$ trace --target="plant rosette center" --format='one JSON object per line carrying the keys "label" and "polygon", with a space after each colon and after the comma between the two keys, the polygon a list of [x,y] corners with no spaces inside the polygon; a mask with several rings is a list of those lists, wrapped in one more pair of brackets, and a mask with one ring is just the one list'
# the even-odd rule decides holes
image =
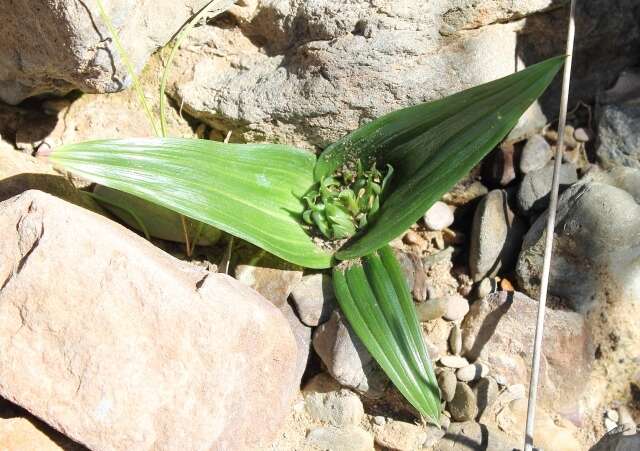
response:
{"label": "plant rosette center", "polygon": [[394,169],[389,165],[382,171],[376,168],[375,163],[367,170],[363,169],[362,161],[357,160],[354,168],[346,167],[334,175],[324,177],[308,192],[303,197],[306,207],[303,213],[303,221],[315,232],[328,240],[340,240],[349,238],[369,223],[374,218],[380,207],[380,202],[388,188]]}

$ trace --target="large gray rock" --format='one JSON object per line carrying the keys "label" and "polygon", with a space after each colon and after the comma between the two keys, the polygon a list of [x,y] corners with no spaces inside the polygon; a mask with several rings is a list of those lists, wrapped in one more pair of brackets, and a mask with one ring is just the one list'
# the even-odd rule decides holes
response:
{"label": "large gray rock", "polygon": [[94,450],[151,449],[246,449],[257,445],[268,446],[289,411],[290,403],[298,388],[295,379],[296,345],[288,325],[280,312],[260,295],[231,278],[176,260],[125,228],[98,215],[38,191],[29,191],[0,203],[0,288],[0,396],[21,406],[76,441]]}
{"label": "large gray rock", "polygon": [[[325,146],[368,121],[396,109],[428,100],[434,100],[469,87],[513,73],[519,31],[524,26],[523,15],[540,11],[552,5],[552,0],[520,1],[483,1],[481,6],[456,0],[434,2],[341,0],[261,0],[231,9],[233,20],[227,21],[224,27],[200,27],[194,31],[179,58],[178,66],[183,69],[171,91],[186,111],[224,133],[232,129],[236,140],[275,140],[303,146]],[[534,107],[517,129],[520,135],[544,124],[545,119],[539,108]]]}
{"label": "large gray rock", "polygon": [[[559,201],[554,240],[554,249],[550,272],[549,293],[564,300],[569,306],[585,315],[598,357],[590,386],[592,399],[612,398],[626,392],[630,383],[636,380],[638,348],[640,333],[637,325],[640,320],[640,206],[631,194],[617,187],[587,180],[574,185],[563,193]],[[544,231],[546,220],[545,213],[535,222],[525,238],[517,267],[519,284],[534,297],[538,296],[544,249]]]}
{"label": "large gray rock", "polygon": [[599,161],[603,166],[608,168],[619,165],[640,169],[640,99],[633,102],[611,104],[603,106],[598,126],[598,137],[599,145],[597,149],[597,156]]}
{"label": "large gray rock", "polygon": [[[6,1],[0,3],[0,18],[3,24],[4,37],[0,42],[0,99],[13,105],[28,97],[46,92],[65,93],[73,89],[80,89],[86,92],[114,92],[130,86],[131,80],[104,22],[101,18],[95,1],[83,2],[68,0],[28,0],[20,2]],[[152,53],[167,42],[190,16],[205,4],[207,0],[167,0],[142,3],[130,0],[110,0],[103,3],[135,70],[140,72]],[[221,4],[228,8],[232,0],[221,0]]]}
{"label": "large gray rock", "polygon": [[[577,311],[586,312],[597,303],[619,298],[622,302],[640,301],[640,206],[628,192],[606,184],[588,181],[574,185],[560,196],[555,228],[554,253],[551,268],[549,294],[567,299]],[[540,276],[544,251],[544,230],[547,218],[545,213],[533,225],[525,236],[517,267],[518,280],[523,288],[534,297],[538,297]]]}

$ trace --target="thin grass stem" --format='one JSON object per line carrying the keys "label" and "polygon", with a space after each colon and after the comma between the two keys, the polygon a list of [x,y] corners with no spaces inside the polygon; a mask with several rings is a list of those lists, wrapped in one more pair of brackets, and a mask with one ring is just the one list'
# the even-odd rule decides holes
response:
{"label": "thin grass stem", "polygon": [[101,0],[96,0],[97,5],[102,19],[106,25],[112,37],[119,54],[132,80],[133,85],[143,109],[144,109],[154,134],[158,137],[158,131],[155,118],[149,106],[144,93],[132,65],[115,29],[105,9]]}

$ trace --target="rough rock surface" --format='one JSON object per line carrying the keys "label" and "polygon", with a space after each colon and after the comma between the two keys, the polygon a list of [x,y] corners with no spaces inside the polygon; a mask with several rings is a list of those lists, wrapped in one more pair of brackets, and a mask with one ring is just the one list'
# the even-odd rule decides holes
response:
{"label": "rough rock surface", "polygon": [[[463,353],[471,360],[481,359],[489,364],[492,375],[503,378],[510,384],[528,384],[530,375],[531,354],[538,303],[519,292],[507,293],[502,290],[474,303],[462,324],[463,334]],[[544,405],[551,405],[559,412],[569,415],[574,415],[580,411],[579,400],[585,388],[585,384],[576,384],[575,380],[585,380],[589,375],[593,352],[591,348],[589,334],[582,315],[575,313],[548,309],[546,315],[541,375],[541,387],[540,396]]]}
{"label": "rough rock surface", "polygon": [[599,145],[597,149],[597,156],[600,163],[607,168],[619,165],[640,169],[640,99],[636,99],[635,102],[617,103],[603,106],[598,126],[598,135]]}
{"label": "rough rock surface", "polygon": [[[117,51],[104,22],[100,17],[96,2],[78,2],[70,0],[27,0],[22,2],[7,1],[0,3],[0,18],[3,24],[4,37],[0,42],[0,99],[11,104],[16,104],[27,97],[46,92],[65,93],[75,88],[88,92],[114,92],[130,86],[131,82],[122,59]],[[206,0],[150,1],[112,0],[104,3],[106,11],[117,31],[133,67],[139,72],[152,53],[165,44],[191,15],[205,4]],[[227,6],[233,2],[224,0]]]}
{"label": "rough rock surface", "polygon": [[312,329],[301,322],[291,306],[287,302],[279,309],[287,320],[292,331],[296,342],[297,348],[296,373],[296,381],[299,387],[307,367],[308,362],[311,349],[311,337]]}
{"label": "rough rock surface", "polygon": [[[568,300],[577,311],[586,312],[594,305],[605,300],[612,302],[614,298],[629,303],[640,302],[640,207],[631,194],[621,189],[601,183],[587,181],[573,186],[560,196],[555,229],[554,254],[551,268],[549,289],[551,294]],[[529,294],[537,296],[544,243],[545,214],[540,217],[526,234],[517,267],[519,281]]]}
{"label": "rough rock surface", "polygon": [[507,450],[518,449],[519,443],[512,441],[503,433],[495,427],[489,427],[483,424],[472,422],[464,422],[460,423],[452,423],[443,439],[438,443],[437,447],[438,451],[503,451]]}
{"label": "rough rock surface", "polygon": [[[595,345],[599,372],[593,372],[592,400],[601,399],[597,392],[601,390],[605,397],[613,399],[617,396],[629,396],[629,383],[636,380],[638,348],[640,333],[637,326],[640,316],[640,219],[640,206],[631,194],[617,187],[588,180],[584,180],[565,191],[559,200],[554,242],[554,254],[550,274],[549,293],[564,300],[574,309],[584,314]],[[539,289],[539,276],[543,255],[546,215],[542,215],[534,224],[525,237],[517,268],[520,286],[536,297]],[[613,181],[621,186],[631,186],[632,175],[625,179],[614,177]]]}
{"label": "rough rock surface", "polygon": [[95,450],[144,449],[240,449],[270,441],[285,418],[295,391],[296,345],[286,320],[267,300],[230,278],[178,261],[122,227],[95,214],[38,191],[29,191],[0,203],[0,281],[0,396],[20,405],[75,440]]}
{"label": "rough rock surface", "polygon": [[[296,0],[262,0],[235,7],[218,26],[201,27],[193,32],[179,57],[178,66],[184,70],[177,78],[172,94],[189,113],[222,131],[233,130],[237,140],[276,140],[302,146],[324,146],[372,119],[398,108],[441,97],[513,72],[519,31],[525,24],[519,17],[551,7],[552,0],[537,0],[533,2],[483,1],[481,6],[455,0],[432,2],[397,1],[331,0],[308,1]],[[544,123],[544,115],[534,107],[535,128]],[[524,134],[528,128],[520,123],[519,131]]]}

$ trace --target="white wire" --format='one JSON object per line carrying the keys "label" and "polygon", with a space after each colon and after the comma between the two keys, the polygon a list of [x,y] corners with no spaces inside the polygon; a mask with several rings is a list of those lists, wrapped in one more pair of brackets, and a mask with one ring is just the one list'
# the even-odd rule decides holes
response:
{"label": "white wire", "polygon": [[559,187],[559,173],[563,155],[565,130],[571,70],[574,38],[575,34],[575,6],[576,0],[571,0],[570,13],[568,28],[566,52],[567,56],[564,67],[562,88],[560,104],[560,113],[558,125],[558,140],[556,150],[550,202],[546,227],[545,245],[536,328],[532,364],[524,445],[525,451],[532,451],[535,420],[537,394],[539,381],[539,375],[545,312],[555,224]]}

